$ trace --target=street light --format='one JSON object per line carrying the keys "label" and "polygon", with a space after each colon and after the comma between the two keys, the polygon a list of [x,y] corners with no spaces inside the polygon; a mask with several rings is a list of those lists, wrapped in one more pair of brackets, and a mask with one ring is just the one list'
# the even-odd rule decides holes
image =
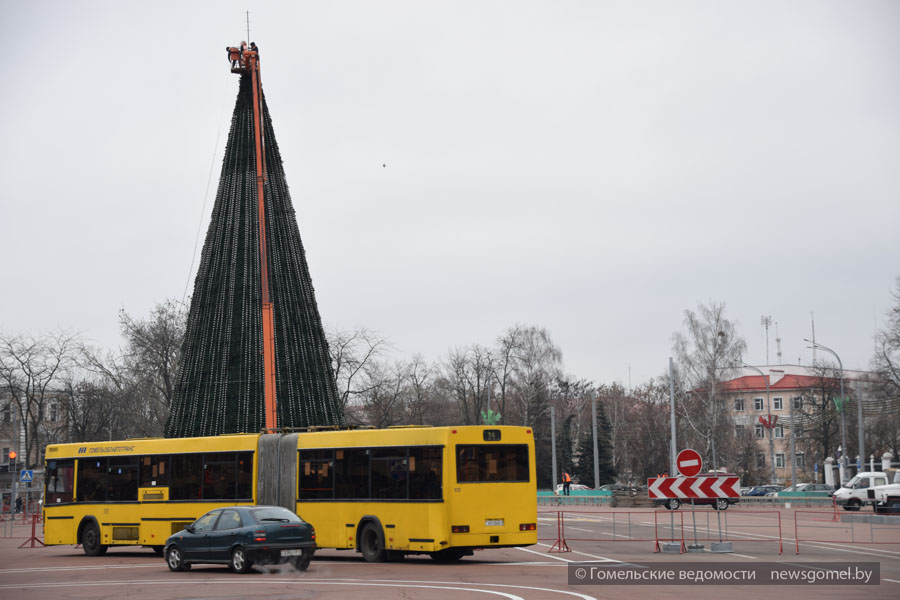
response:
{"label": "street light", "polygon": [[764,374],[759,368],[744,364],[743,367],[753,370],[760,374],[765,380],[766,388],[766,409],[768,413],[767,420],[763,423],[768,431],[770,460],[772,465],[772,476],[771,483],[774,485],[777,481],[774,446],[773,429],[774,426],[770,406],[770,397],[769,376]]}
{"label": "street light", "polygon": [[[821,344],[811,340],[805,339],[803,341],[812,344],[812,348],[819,348],[833,355],[837,360],[839,364],[840,374],[840,387],[841,401],[840,405],[841,419],[841,439],[842,453],[841,460],[844,466],[844,476],[846,477],[847,458],[848,450],[846,435],[846,416],[845,407],[846,399],[844,393],[844,382],[842,362],[837,353],[831,349]],[[863,424],[862,403],[858,401],[858,426],[859,448],[859,455],[863,461],[865,455],[864,451]]]}

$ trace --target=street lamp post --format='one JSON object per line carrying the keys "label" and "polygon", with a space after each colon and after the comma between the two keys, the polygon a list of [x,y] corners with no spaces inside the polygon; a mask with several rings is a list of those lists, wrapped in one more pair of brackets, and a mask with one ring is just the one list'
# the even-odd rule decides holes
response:
{"label": "street lamp post", "polygon": [[759,368],[744,364],[743,366],[759,373],[764,378],[766,386],[766,409],[768,413],[767,419],[764,425],[768,431],[769,451],[772,468],[772,476],[771,483],[774,485],[777,481],[777,477],[775,461],[773,423],[770,402],[770,397],[769,376],[764,374]]}
{"label": "street lamp post", "polygon": [[[845,477],[847,470],[847,463],[848,449],[846,437],[846,399],[844,393],[844,382],[842,362],[837,353],[833,350],[821,344],[811,340],[804,339],[805,342],[812,344],[812,348],[819,348],[833,355],[837,360],[839,364],[840,376],[840,389],[841,401],[840,405],[841,419],[841,440],[842,454],[840,459],[844,467]],[[862,408],[862,403],[858,401],[858,426],[859,448],[859,456],[864,457],[863,419]]]}

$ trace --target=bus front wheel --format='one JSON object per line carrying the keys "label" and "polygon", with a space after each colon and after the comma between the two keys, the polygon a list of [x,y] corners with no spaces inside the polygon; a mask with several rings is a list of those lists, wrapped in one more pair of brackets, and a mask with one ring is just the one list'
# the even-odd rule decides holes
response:
{"label": "bus front wheel", "polygon": [[364,559],[368,562],[384,562],[387,554],[384,548],[383,539],[382,535],[378,527],[372,523],[367,523],[363,528],[360,537],[360,550]]}
{"label": "bus front wheel", "polygon": [[100,543],[100,530],[96,523],[92,522],[86,525],[82,535],[82,544],[84,553],[89,556],[99,556],[106,553],[108,546]]}

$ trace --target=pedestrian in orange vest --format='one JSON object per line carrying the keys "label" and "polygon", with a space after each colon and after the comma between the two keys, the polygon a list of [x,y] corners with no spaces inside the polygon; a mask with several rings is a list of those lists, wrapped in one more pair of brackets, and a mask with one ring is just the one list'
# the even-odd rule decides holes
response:
{"label": "pedestrian in orange vest", "polygon": [[563,491],[564,495],[568,496],[570,495],[571,477],[567,472],[563,472]]}

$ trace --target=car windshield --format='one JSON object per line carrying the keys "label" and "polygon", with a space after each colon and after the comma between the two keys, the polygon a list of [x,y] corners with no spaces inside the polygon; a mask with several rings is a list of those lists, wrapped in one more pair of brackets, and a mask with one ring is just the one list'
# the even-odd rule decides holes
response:
{"label": "car windshield", "polygon": [[294,513],[284,508],[276,507],[261,508],[250,511],[251,513],[258,522],[301,522],[302,520]]}
{"label": "car windshield", "polygon": [[859,481],[859,477],[857,476],[842,485],[842,487],[847,488],[853,488],[854,485]]}

